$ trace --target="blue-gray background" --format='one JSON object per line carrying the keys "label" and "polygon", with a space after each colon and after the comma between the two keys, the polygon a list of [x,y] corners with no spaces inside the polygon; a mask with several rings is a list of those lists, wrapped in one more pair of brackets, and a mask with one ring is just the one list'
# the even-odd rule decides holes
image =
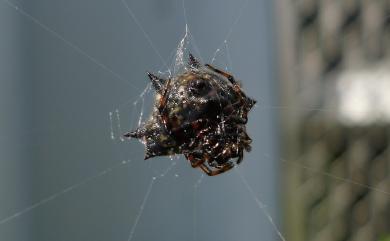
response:
{"label": "blue-gray background", "polygon": [[[128,129],[133,106],[121,104],[140,95],[147,82],[145,70],[163,70],[161,61],[125,8],[121,1],[96,0],[61,0],[10,1],[20,9],[14,8],[4,0],[0,4],[0,220],[25,209],[51,195],[82,181],[124,160],[132,159],[131,163],[106,174],[0,225],[0,240],[14,241],[19,240],[81,240],[127,240],[152,176],[162,172],[173,162],[168,158],[159,158],[143,161],[143,146],[137,142],[111,141],[108,113],[119,107],[123,129]],[[279,211],[278,163],[266,156],[277,156],[277,117],[274,112],[262,109],[261,105],[275,105],[276,82],[274,74],[273,13],[272,1],[262,0],[237,1],[233,0],[202,0],[198,1],[186,1],[188,24],[203,59],[209,60],[231,29],[228,44],[234,73],[242,82],[246,91],[261,103],[251,114],[248,131],[253,138],[253,151],[246,155],[240,170],[257,195],[266,205],[272,217],[278,221]],[[277,240],[276,233],[235,171],[216,177],[204,177],[194,199],[194,185],[201,175],[201,171],[192,169],[181,157],[167,176],[156,181],[135,231],[133,240],[193,240],[195,235],[196,240]],[[167,58],[183,36],[185,27],[181,0],[158,1],[158,0],[127,2],[163,58]],[[126,80],[122,81],[80,52],[85,53]],[[221,65],[227,59],[225,50],[216,62]]]}

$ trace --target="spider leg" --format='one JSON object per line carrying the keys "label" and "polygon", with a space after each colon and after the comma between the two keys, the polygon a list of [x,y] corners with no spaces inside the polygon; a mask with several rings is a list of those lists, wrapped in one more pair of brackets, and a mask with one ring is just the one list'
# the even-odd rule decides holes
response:
{"label": "spider leg", "polygon": [[237,115],[238,114],[233,112],[224,119],[223,122],[227,122],[232,121],[238,124],[246,124],[248,122],[248,118],[244,116],[245,117],[241,117]]}
{"label": "spider leg", "polygon": [[185,154],[186,159],[187,159],[193,168],[197,168],[198,167],[206,161],[206,159],[204,158],[198,158],[193,155],[194,153],[189,154],[188,152],[187,154]]}
{"label": "spider leg", "polygon": [[205,161],[205,159],[201,159],[197,160],[195,162],[191,161],[190,162],[191,166],[194,168],[196,168],[203,164]]}
{"label": "spider leg", "polygon": [[162,96],[159,103],[158,110],[161,115],[161,120],[167,130],[171,130],[171,126],[168,126],[169,123],[168,118],[168,114],[166,109],[166,105],[168,100],[168,92],[170,88],[171,83],[171,79],[168,79],[168,80],[164,89],[163,92]]}
{"label": "spider leg", "polygon": [[189,148],[193,148],[194,146],[198,145],[200,140],[211,130],[211,127],[209,126],[202,129],[200,129],[204,123],[207,125],[209,121],[201,119],[191,123],[191,126],[193,130],[198,131],[197,135],[196,135],[188,145]]}
{"label": "spider leg", "polygon": [[168,79],[167,83],[163,91],[163,92],[162,96],[160,100],[158,109],[161,115],[162,113],[163,115],[163,113],[165,109],[166,103],[167,105],[168,95],[168,91],[170,87],[171,81],[171,79]]}
{"label": "spider leg", "polygon": [[237,82],[234,77],[230,74],[216,68],[208,64],[205,64],[205,66],[209,68],[215,72],[222,75],[228,79],[233,85],[238,85]]}
{"label": "spider leg", "polygon": [[235,166],[231,164],[227,164],[222,167],[219,169],[215,169],[213,170],[208,167],[208,166],[203,163],[203,164],[200,165],[200,168],[209,176],[213,176],[218,175],[227,171],[234,167]]}
{"label": "spider leg", "polygon": [[239,150],[238,159],[236,161],[237,166],[238,165],[242,162],[243,158],[243,150],[241,149]]}
{"label": "spider leg", "polygon": [[204,65],[209,68],[215,72],[227,78],[233,85],[233,90],[237,93],[240,98],[240,99],[239,103],[244,105],[246,110],[244,111],[243,115],[243,119],[247,119],[247,112],[255,105],[257,101],[250,98],[245,95],[241,89],[241,88],[235,79],[232,75],[228,73],[218,69],[208,64]]}

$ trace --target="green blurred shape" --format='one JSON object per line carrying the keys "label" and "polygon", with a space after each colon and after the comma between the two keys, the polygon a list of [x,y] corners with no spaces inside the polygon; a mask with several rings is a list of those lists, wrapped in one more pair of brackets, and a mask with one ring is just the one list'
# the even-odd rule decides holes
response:
{"label": "green blurred shape", "polygon": [[383,236],[377,241],[390,241],[390,234],[387,235]]}

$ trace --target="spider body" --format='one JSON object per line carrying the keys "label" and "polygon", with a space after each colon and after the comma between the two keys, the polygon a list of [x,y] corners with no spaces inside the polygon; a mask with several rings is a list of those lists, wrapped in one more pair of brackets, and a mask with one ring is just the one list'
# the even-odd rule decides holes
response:
{"label": "spider body", "polygon": [[247,114],[256,101],[246,96],[232,75],[217,69],[207,64],[203,66],[190,54],[188,68],[182,73],[167,80],[162,79],[148,72],[148,74],[156,91],[155,104],[151,117],[145,124],[134,131],[127,133],[124,137],[132,137],[141,139],[145,145],[145,159],[157,156],[183,154],[193,167],[199,167],[208,175],[217,175],[230,169],[242,161],[244,150],[250,151],[251,138],[246,133]]}

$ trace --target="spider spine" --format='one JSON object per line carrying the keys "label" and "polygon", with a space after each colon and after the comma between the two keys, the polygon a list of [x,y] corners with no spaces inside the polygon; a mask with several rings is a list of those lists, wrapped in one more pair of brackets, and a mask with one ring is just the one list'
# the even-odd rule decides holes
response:
{"label": "spider spine", "polygon": [[152,83],[153,86],[156,91],[160,93],[162,91],[166,81],[165,79],[160,78],[157,76],[149,72],[147,72],[147,74]]}

